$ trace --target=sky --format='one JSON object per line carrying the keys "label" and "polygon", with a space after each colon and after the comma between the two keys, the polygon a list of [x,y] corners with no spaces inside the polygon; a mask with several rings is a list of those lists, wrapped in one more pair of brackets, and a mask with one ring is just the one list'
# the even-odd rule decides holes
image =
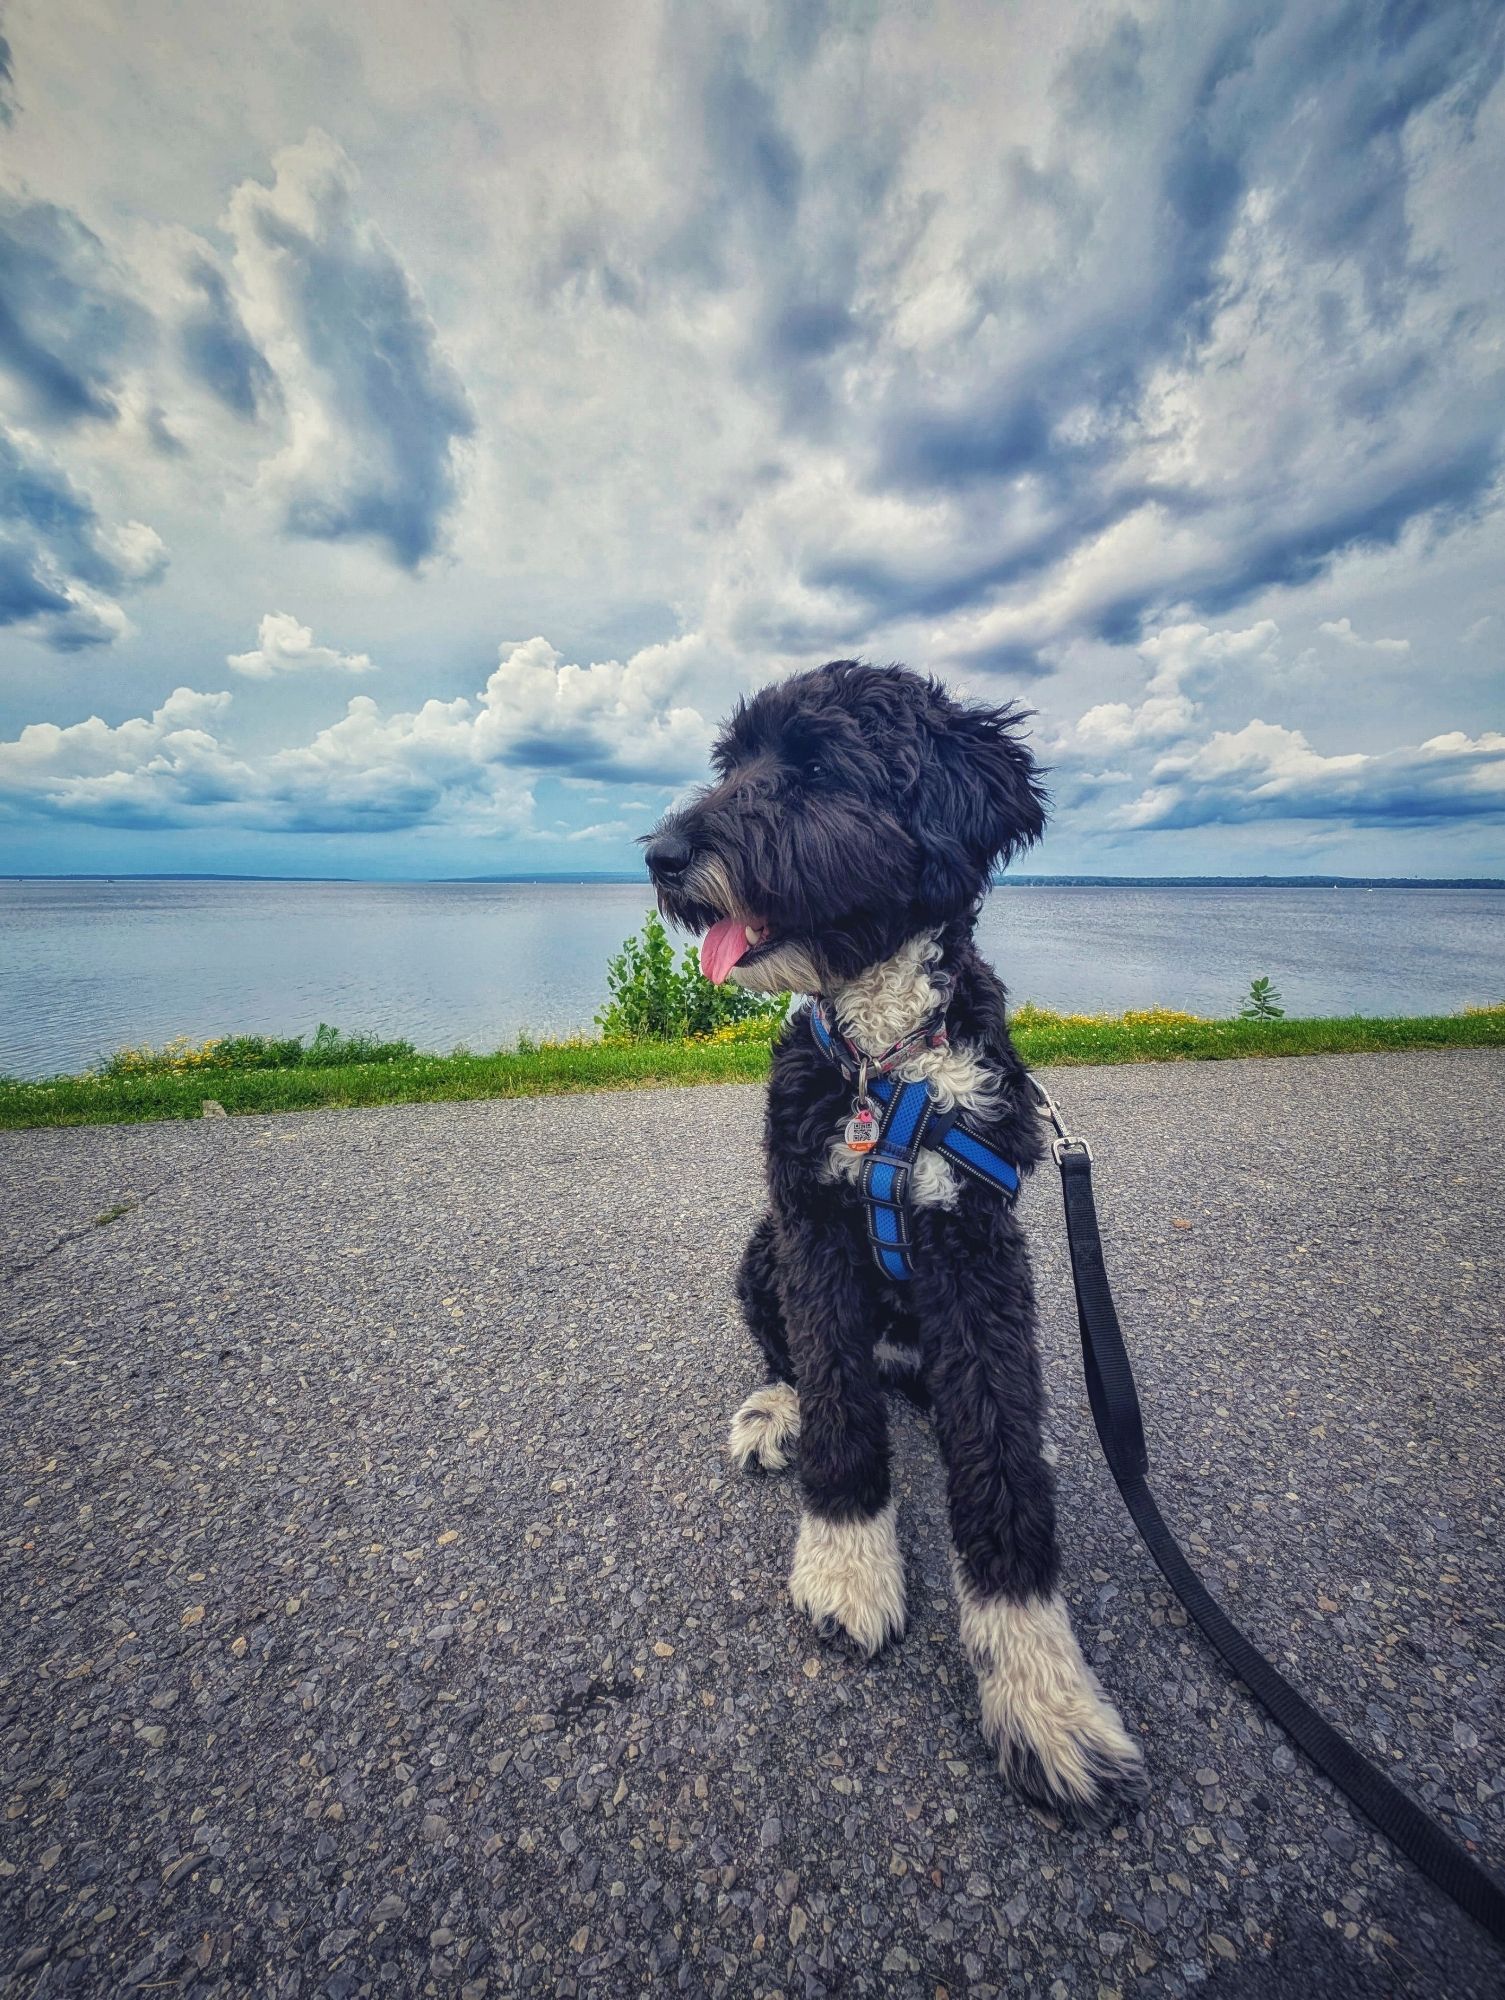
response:
{"label": "sky", "polygon": [[272,0],[239,9],[182,0],[12,0],[0,10],[0,869],[14,873],[218,872],[399,878],[634,869],[634,840],[703,770],[716,723],[741,690],[835,656],[909,663],[980,699],[1025,702],[1053,801],[1052,829],[1025,866],[1044,873],[1505,874],[1505,11],[1493,0],[1146,0],[1141,4],[719,4],[719,0]]}

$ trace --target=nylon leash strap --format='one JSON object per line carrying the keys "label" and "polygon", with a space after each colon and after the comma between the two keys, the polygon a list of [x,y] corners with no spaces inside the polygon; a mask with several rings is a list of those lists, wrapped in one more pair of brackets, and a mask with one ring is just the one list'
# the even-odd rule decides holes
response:
{"label": "nylon leash strap", "polygon": [[1068,1134],[1049,1093],[1031,1076],[1043,1114],[1058,1133],[1052,1149],[1060,1171],[1088,1397],[1106,1461],[1144,1543],[1181,1602],[1227,1664],[1297,1746],[1370,1822],[1453,1902],[1479,1923],[1498,1944],[1505,1944],[1505,1891],[1447,1832],[1318,1714],[1226,1615],[1190,1563],[1164,1519],[1148,1483],[1148,1456],[1137,1389],[1107,1276],[1092,1186],[1092,1154],[1084,1140]]}

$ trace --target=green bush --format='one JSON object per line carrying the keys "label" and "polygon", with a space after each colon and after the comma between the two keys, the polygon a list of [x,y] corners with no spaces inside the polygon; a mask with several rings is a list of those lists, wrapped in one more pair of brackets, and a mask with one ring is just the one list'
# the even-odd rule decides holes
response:
{"label": "green bush", "polygon": [[1239,1018],[1249,1020],[1283,1019],[1285,1011],[1279,994],[1268,975],[1252,979],[1248,994],[1240,1011]]}
{"label": "green bush", "polygon": [[640,935],[628,938],[607,966],[608,1002],[594,1018],[604,1038],[610,1041],[671,1041],[712,1036],[742,1024],[766,1024],[770,1032],[785,1018],[790,996],[764,997],[732,984],[714,986],[700,971],[696,947],[688,946],[678,961],[663,922],[656,914],[648,915]]}

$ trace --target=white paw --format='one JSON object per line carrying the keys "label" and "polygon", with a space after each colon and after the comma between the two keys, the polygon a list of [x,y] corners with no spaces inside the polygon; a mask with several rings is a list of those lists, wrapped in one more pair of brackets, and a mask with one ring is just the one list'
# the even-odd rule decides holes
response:
{"label": "white paw", "polygon": [[789,1454],[799,1438],[800,1412],[797,1392],[789,1383],[773,1382],[751,1393],[732,1419],[727,1446],[729,1457],[743,1471],[756,1464],[766,1471],[782,1471],[789,1465]]}
{"label": "white paw", "polygon": [[1060,1596],[1022,1601],[979,1599],[959,1577],[962,1642],[978,1679],[984,1734],[999,1756],[1000,1768],[1015,1788],[1036,1803],[1092,1824],[1122,1808],[1133,1811],[1147,1791],[1142,1756],[1081,1654]]}
{"label": "white paw", "polygon": [[905,1620],[905,1590],[903,1568],[897,1541],[895,1504],[891,1499],[879,1513],[864,1520],[834,1521],[806,1513],[801,1522],[789,1587],[795,1604],[828,1634],[840,1627],[869,1656],[902,1632]]}

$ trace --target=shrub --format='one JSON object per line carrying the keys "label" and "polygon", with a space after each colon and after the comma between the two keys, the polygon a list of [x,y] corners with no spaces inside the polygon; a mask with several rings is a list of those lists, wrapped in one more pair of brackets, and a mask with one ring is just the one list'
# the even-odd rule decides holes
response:
{"label": "shrub", "polygon": [[696,949],[688,946],[678,962],[663,922],[656,914],[648,915],[640,935],[627,939],[607,965],[608,1002],[594,1017],[605,1039],[612,1041],[682,1040],[688,1038],[722,1038],[722,1031],[746,1023],[771,1033],[785,1017],[790,995],[766,998],[734,985],[714,986],[700,971]]}
{"label": "shrub", "polygon": [[1253,979],[1238,1018],[1245,1019],[1283,1019],[1285,1011],[1280,996],[1268,976],[1261,976]]}

